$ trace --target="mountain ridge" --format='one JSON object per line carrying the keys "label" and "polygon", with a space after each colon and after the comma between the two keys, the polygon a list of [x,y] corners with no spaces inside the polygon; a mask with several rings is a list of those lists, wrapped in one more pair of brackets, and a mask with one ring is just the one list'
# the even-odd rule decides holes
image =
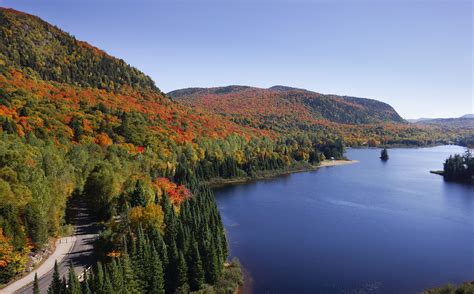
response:
{"label": "mountain ridge", "polygon": [[131,66],[121,59],[110,56],[104,51],[84,41],[79,41],[72,35],[50,24],[36,16],[8,8],[0,8],[0,37],[3,41],[0,45],[0,63],[7,65],[16,65],[22,68],[28,68],[31,74],[36,74],[40,79],[110,90],[117,90],[122,86],[129,86],[134,88],[159,90],[152,79],[136,68]]}
{"label": "mountain ridge", "polygon": [[[182,102],[192,106],[199,106],[216,113],[247,117],[248,113],[242,111],[245,107],[241,101],[249,103],[260,111],[260,116],[285,116],[289,119],[290,114],[303,116],[301,120],[305,120],[316,123],[322,120],[336,123],[351,124],[394,123],[406,123],[389,104],[373,99],[319,93],[303,89],[279,85],[268,88],[262,88],[232,85],[231,86],[204,88],[186,88],[168,92],[167,95],[171,96],[174,100]],[[269,111],[273,108],[287,107],[293,110],[289,113],[282,109],[280,114]]]}

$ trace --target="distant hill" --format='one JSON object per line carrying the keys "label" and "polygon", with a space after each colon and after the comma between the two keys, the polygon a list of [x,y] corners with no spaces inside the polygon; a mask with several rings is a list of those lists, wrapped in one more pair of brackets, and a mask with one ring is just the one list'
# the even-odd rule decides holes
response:
{"label": "distant hill", "polygon": [[413,124],[423,125],[434,125],[443,127],[458,128],[474,128],[474,114],[467,114],[457,118],[425,118],[406,120]]}
{"label": "distant hill", "polygon": [[234,121],[259,127],[266,124],[283,129],[296,127],[304,130],[309,125],[327,122],[342,124],[356,124],[401,123],[405,122],[395,110],[388,104],[372,99],[322,94],[306,90],[283,86],[274,86],[267,89],[244,86],[226,86],[228,87],[205,88],[190,88],[173,91],[167,94],[174,99],[189,105],[204,108],[213,112],[231,117]]}

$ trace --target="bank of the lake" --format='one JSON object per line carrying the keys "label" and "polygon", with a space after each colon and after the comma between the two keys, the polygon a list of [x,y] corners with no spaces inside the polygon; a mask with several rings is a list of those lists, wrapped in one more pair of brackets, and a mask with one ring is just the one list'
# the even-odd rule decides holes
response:
{"label": "bank of the lake", "polygon": [[418,293],[423,290],[451,283],[457,284],[474,278],[473,258],[474,198],[474,188],[467,185],[445,182],[443,178],[428,171],[440,169],[445,158],[451,154],[463,152],[463,148],[455,146],[441,146],[432,148],[407,149],[401,148],[390,149],[390,161],[384,162],[379,159],[380,149],[349,149],[347,157],[360,163],[335,168],[331,167],[303,173],[290,174],[266,180],[216,188],[216,198],[229,238],[231,256],[239,257],[243,267],[253,276],[253,289],[255,293],[269,292],[286,293],[349,293],[353,292],[378,293]]}
{"label": "bank of the lake", "polygon": [[356,163],[359,161],[353,160],[343,159],[345,160],[326,160],[322,161],[319,165],[303,164],[294,166],[284,169],[271,170],[263,171],[259,171],[253,176],[240,177],[226,178],[214,178],[204,183],[209,187],[214,188],[222,187],[229,185],[240,184],[253,181],[269,179],[290,174],[317,170],[317,168],[343,165]]}

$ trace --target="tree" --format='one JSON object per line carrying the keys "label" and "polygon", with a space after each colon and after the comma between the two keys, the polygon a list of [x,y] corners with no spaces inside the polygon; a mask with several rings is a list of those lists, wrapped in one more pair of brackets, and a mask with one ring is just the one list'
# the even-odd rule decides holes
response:
{"label": "tree", "polygon": [[111,164],[107,162],[103,162],[98,164],[89,175],[84,186],[84,193],[86,197],[91,203],[92,208],[101,216],[106,219],[110,217],[111,209],[111,202],[114,197],[118,195],[118,191],[119,189],[116,175]]}
{"label": "tree", "polygon": [[164,276],[162,263],[159,256],[154,247],[152,249],[150,264],[150,270],[148,274],[149,280],[149,284],[148,282],[149,287],[147,293],[158,294],[165,294],[164,285]]}
{"label": "tree", "polygon": [[125,249],[121,256],[122,273],[123,281],[123,285],[125,293],[139,293],[140,291],[139,286],[135,278],[135,275],[132,267],[132,263],[128,254],[126,250]]}
{"label": "tree", "polygon": [[33,285],[33,294],[40,294],[39,286],[38,282],[39,284],[38,280],[37,273],[35,273]]}
{"label": "tree", "polygon": [[59,273],[57,261],[55,261],[53,275],[52,277],[52,281],[48,289],[48,294],[61,294],[62,289],[63,287],[60,275]]}
{"label": "tree", "polygon": [[188,270],[185,258],[183,252],[180,251],[179,254],[177,269],[177,288],[182,287],[186,285],[188,281]]}
{"label": "tree", "polygon": [[381,160],[386,161],[389,159],[387,148],[384,148],[381,152],[381,157],[380,155]]}
{"label": "tree", "polygon": [[200,289],[204,283],[205,279],[204,274],[204,272],[200,255],[198,246],[196,242],[193,242],[193,244],[190,250],[191,250],[189,264],[189,284],[192,291],[196,291]]}
{"label": "tree", "polygon": [[67,293],[70,294],[82,294],[81,285],[75,272],[72,262],[70,262],[68,274],[67,289]]}

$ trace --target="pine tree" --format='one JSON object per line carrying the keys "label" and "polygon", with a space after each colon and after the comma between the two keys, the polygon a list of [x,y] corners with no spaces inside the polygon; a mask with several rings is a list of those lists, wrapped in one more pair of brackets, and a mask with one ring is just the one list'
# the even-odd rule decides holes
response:
{"label": "pine tree", "polygon": [[133,191],[130,203],[131,203],[132,207],[137,206],[143,206],[143,207],[147,205],[147,201],[146,192],[143,186],[142,181],[138,180],[137,179],[136,183],[134,191]]}
{"label": "pine tree", "polygon": [[177,268],[177,278],[176,276],[177,286],[178,288],[183,286],[187,284],[188,282],[188,270],[185,258],[183,252],[179,251],[179,256]]}
{"label": "pine tree", "polygon": [[106,272],[105,271],[104,280],[104,286],[103,293],[107,294],[111,293],[109,294],[115,293],[109,277],[108,273]]}
{"label": "pine tree", "polygon": [[149,281],[148,284],[148,289],[147,293],[156,294],[165,294],[164,287],[164,276],[162,263],[159,256],[158,251],[157,253],[154,247],[152,249],[150,264],[150,270],[148,274]]}
{"label": "pine tree", "polygon": [[59,273],[57,261],[55,261],[53,274],[52,279],[52,281],[48,289],[48,294],[61,294],[62,288],[62,283],[61,278]]}
{"label": "pine tree", "polygon": [[139,286],[136,281],[130,258],[126,250],[125,252],[125,249],[121,256],[122,273],[123,281],[123,288],[126,294],[127,293],[139,293],[140,291]]}
{"label": "pine tree", "polygon": [[213,284],[218,280],[220,273],[220,268],[219,259],[216,253],[216,248],[215,243],[211,240],[207,247],[205,249],[206,255],[204,261],[205,259],[206,268],[205,272],[206,282],[209,284]]}
{"label": "pine tree", "polygon": [[97,262],[96,269],[96,273],[94,277],[94,282],[93,284],[94,286],[92,291],[94,292],[98,292],[102,290],[103,289],[104,281],[104,270],[103,266],[101,262]]}
{"label": "pine tree", "polygon": [[386,148],[385,148],[381,151],[381,155],[380,157],[383,161],[387,161],[389,159],[388,152]]}
{"label": "pine tree", "polygon": [[191,252],[190,251],[189,270],[189,284],[192,291],[196,291],[200,289],[204,283],[204,272],[200,255],[198,246],[196,242],[194,240],[192,247],[190,248]]}
{"label": "pine tree", "polygon": [[176,246],[176,244],[173,239],[170,245],[169,243],[167,250],[168,256],[168,262],[165,273],[165,284],[166,292],[169,293],[174,293],[175,289],[179,286],[177,286],[178,282],[177,279],[178,275],[179,253]]}
{"label": "pine tree", "polygon": [[38,276],[37,278],[37,273],[35,273],[33,285],[33,294],[40,294],[39,285]]}
{"label": "pine tree", "polygon": [[67,293],[70,294],[81,294],[81,286],[74,269],[72,262],[71,262],[69,266],[67,289]]}
{"label": "pine tree", "polygon": [[123,291],[123,280],[122,273],[120,269],[120,265],[118,265],[116,259],[113,259],[110,265],[110,271],[109,269],[110,275],[110,280],[113,288],[116,293],[122,293]]}

